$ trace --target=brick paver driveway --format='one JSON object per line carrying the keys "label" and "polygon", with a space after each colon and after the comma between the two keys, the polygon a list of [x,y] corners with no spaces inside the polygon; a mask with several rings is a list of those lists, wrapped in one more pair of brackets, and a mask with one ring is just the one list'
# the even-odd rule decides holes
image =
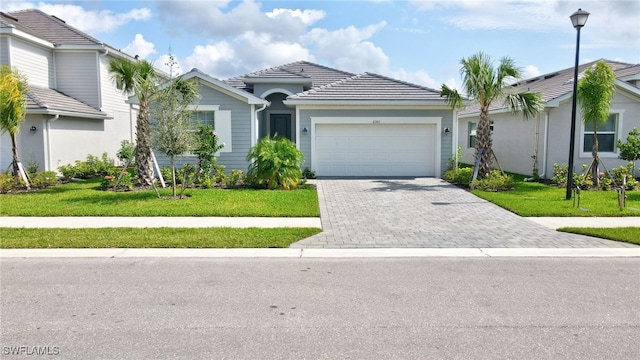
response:
{"label": "brick paver driveway", "polygon": [[429,178],[410,179],[328,179],[316,180],[320,203],[323,232],[293,244],[294,248],[351,248],[392,247],[556,247],[560,248],[581,247],[634,247],[634,245],[582,236],[557,232],[520,217],[439,179]]}

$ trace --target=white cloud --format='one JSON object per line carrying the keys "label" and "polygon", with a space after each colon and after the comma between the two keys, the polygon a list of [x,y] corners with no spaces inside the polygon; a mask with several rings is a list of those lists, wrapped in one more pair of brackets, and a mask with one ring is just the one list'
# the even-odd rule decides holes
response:
{"label": "white cloud", "polygon": [[416,9],[440,15],[445,21],[461,29],[470,31],[479,30],[511,29],[553,33],[558,32],[575,32],[568,17],[579,8],[591,13],[583,32],[588,32],[588,38],[585,37],[583,46],[594,48],[610,48],[615,47],[636,48],[640,42],[640,29],[638,25],[640,10],[640,2],[627,0],[597,1],[563,0],[526,0],[516,1],[504,0],[482,1],[473,0],[455,1],[415,0],[411,2]]}
{"label": "white cloud", "polygon": [[402,68],[398,69],[400,70],[395,71],[391,71],[385,75],[407,82],[419,85],[430,88],[438,91],[441,87],[441,83],[431,77],[427,71],[421,69],[413,72],[409,72]]}
{"label": "white cloud", "polygon": [[[185,34],[189,36],[196,35],[206,36],[210,38],[219,39],[232,36],[240,36],[250,31],[270,34],[273,39],[290,41],[307,32],[307,26],[325,17],[324,11],[318,10],[304,10],[276,9],[267,13],[261,12],[261,5],[251,0],[245,0],[239,3],[199,1],[168,0],[157,2],[158,17],[168,31],[172,31],[174,35]],[[236,7],[227,7],[231,4]]]}
{"label": "white cloud", "polygon": [[189,70],[195,67],[212,76],[222,79],[243,74],[257,70],[300,60],[315,61],[309,50],[298,43],[274,40],[269,34],[257,34],[253,32],[248,32],[230,41],[222,41],[204,46],[200,45],[195,47],[191,55],[183,60],[184,68]]}
{"label": "white cloud", "polygon": [[523,69],[522,74],[522,78],[525,79],[533,78],[541,75],[540,71],[536,66],[532,65],[528,65]]}
{"label": "white cloud", "polygon": [[115,13],[109,10],[95,11],[87,10],[80,6],[68,4],[53,4],[41,2],[37,3],[20,1],[3,1],[2,6],[2,11],[11,11],[27,9],[38,9],[50,15],[54,15],[63,20],[70,25],[90,34],[106,33],[115,31],[118,28],[132,21],[145,21],[151,18],[151,11],[147,8],[133,9],[125,13]]}
{"label": "white cloud", "polygon": [[281,19],[286,16],[300,19],[304,25],[311,25],[319,20],[323,19],[326,15],[325,11],[318,10],[306,10],[302,11],[298,9],[294,10],[288,9],[275,8],[272,12],[267,12],[266,15],[268,17],[276,20]]}
{"label": "white cloud", "polygon": [[133,56],[138,55],[140,58],[145,59],[150,55],[156,53],[155,47],[153,43],[145,40],[142,34],[136,34],[134,40],[122,49],[122,51]]}
{"label": "white cloud", "polygon": [[369,71],[379,73],[383,73],[387,72],[389,61],[388,57],[381,48],[376,46],[372,41],[365,41],[372,37],[378,31],[386,26],[386,22],[382,22],[359,29],[353,26],[332,31],[325,29],[316,28],[311,30],[303,39],[314,47],[314,53],[320,58],[325,59],[341,69],[358,73],[358,72]]}

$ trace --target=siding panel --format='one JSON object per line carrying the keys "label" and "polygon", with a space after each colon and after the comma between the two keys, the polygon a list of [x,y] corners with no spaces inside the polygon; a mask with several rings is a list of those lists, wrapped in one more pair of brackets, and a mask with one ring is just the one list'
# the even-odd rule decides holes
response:
{"label": "siding panel", "polygon": [[35,85],[42,87],[54,87],[53,56],[51,51],[31,45],[15,38],[11,38],[11,65],[17,67],[27,78],[29,83]]}
{"label": "siding panel", "polygon": [[93,51],[91,52],[56,52],[56,59],[57,89],[62,92],[83,102],[95,108],[100,108],[99,86],[98,82],[99,70],[97,67],[97,52]]}

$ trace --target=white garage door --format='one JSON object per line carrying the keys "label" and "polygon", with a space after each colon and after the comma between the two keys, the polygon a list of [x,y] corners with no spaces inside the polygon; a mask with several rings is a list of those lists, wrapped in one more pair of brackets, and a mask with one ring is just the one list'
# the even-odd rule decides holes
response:
{"label": "white garage door", "polygon": [[317,124],[315,130],[315,169],[318,176],[435,176],[435,133],[436,126],[432,124]]}

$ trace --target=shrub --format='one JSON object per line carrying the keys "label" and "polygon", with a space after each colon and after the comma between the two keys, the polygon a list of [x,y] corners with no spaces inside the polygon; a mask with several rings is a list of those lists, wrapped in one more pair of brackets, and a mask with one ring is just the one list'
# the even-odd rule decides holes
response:
{"label": "shrub", "polygon": [[213,182],[218,185],[220,185],[225,184],[227,180],[227,176],[225,172],[226,167],[223,165],[216,167],[214,176],[213,177]]}
{"label": "shrub", "polygon": [[498,170],[493,170],[484,177],[480,179],[475,180],[471,185],[472,188],[477,189],[483,191],[493,191],[508,190],[513,188],[513,179],[510,175],[502,174],[502,172]]}
{"label": "shrub", "polygon": [[460,168],[446,171],[444,175],[444,179],[449,182],[456,184],[468,186],[471,182],[473,175],[474,169],[466,167],[467,168]]}
{"label": "shrub", "polygon": [[557,163],[553,163],[553,176],[551,180],[554,184],[559,185],[565,184],[567,183],[568,171],[568,166],[566,165],[561,165]]}
{"label": "shrub", "polygon": [[124,169],[120,168],[111,168],[108,173],[108,174],[103,177],[101,184],[102,190],[132,190],[133,188],[135,178],[135,174]]}
{"label": "shrub", "polygon": [[20,177],[14,177],[10,172],[5,172],[0,175],[0,193],[7,193],[15,190],[24,189],[25,185],[23,181]]}
{"label": "shrub", "polygon": [[630,175],[633,171],[633,163],[630,162],[626,167],[622,166],[612,169],[612,175],[618,185],[618,186],[622,186],[624,177],[626,174],[626,190],[634,190],[638,184],[638,181],[634,179],[634,177]]}
{"label": "shrub", "polygon": [[243,184],[244,176],[244,174],[242,170],[232,170],[229,176],[226,178],[225,187],[229,189],[237,188]]}
{"label": "shrub", "polygon": [[303,171],[302,174],[302,178],[305,179],[316,179],[316,174],[313,170],[312,172],[307,166]]}
{"label": "shrub", "polygon": [[192,152],[197,156],[199,168],[205,175],[209,175],[216,170],[217,164],[217,160],[214,154],[223,148],[224,144],[218,144],[219,138],[216,131],[212,127],[211,125],[204,125],[200,124],[195,135],[195,147]]}
{"label": "shrub", "polygon": [[302,171],[301,167],[304,162],[304,156],[289,139],[278,137],[272,138],[264,137],[252,148],[247,156],[247,161],[251,162],[247,175],[254,186],[272,189],[281,188],[287,190],[297,188],[300,183],[302,175]]}
{"label": "shrub", "polygon": [[134,160],[135,152],[135,145],[128,140],[123,140],[119,149],[116,155],[122,164],[132,164]]}
{"label": "shrub", "polygon": [[101,159],[91,154],[87,155],[86,161],[82,161],[76,160],[74,164],[70,164],[61,166],[58,169],[66,179],[77,178],[85,179],[107,175],[112,166],[112,162],[108,157],[107,153],[103,153]]}
{"label": "shrub", "polygon": [[52,171],[38,171],[31,175],[31,186],[35,188],[45,188],[50,187],[58,183],[58,178],[56,172]]}

